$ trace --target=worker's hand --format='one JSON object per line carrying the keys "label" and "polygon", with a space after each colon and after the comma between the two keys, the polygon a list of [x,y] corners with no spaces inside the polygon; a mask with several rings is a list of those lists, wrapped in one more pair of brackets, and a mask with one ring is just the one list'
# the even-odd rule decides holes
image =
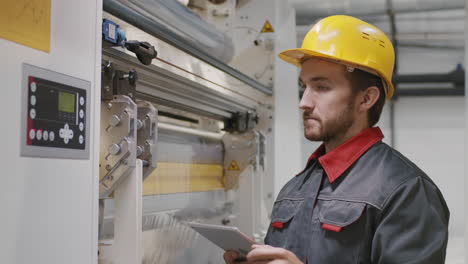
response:
{"label": "worker's hand", "polygon": [[304,264],[297,257],[294,253],[285,249],[281,248],[274,247],[267,245],[253,245],[252,250],[248,253],[247,257],[248,263],[252,263],[258,264],[256,263],[275,264]]}
{"label": "worker's hand", "polygon": [[241,262],[235,262],[234,260],[239,256],[237,252],[233,251],[228,251],[224,253],[224,258],[227,264],[303,264],[297,257],[294,253],[285,249],[281,248],[272,247],[267,245],[253,245],[252,250],[248,253],[247,257],[247,261]]}
{"label": "worker's hand", "polygon": [[247,263],[245,262],[236,262],[235,260],[239,257],[239,253],[235,251],[229,250],[224,253],[223,257],[226,263],[227,264],[234,264]]}

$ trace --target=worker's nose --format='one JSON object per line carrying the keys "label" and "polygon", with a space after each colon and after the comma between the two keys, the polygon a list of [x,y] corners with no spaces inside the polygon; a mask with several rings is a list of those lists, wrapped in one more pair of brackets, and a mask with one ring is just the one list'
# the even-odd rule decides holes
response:
{"label": "worker's nose", "polygon": [[307,88],[304,91],[304,92],[300,101],[299,108],[302,110],[309,110],[314,108],[315,106],[315,99],[312,92],[311,93],[311,89]]}

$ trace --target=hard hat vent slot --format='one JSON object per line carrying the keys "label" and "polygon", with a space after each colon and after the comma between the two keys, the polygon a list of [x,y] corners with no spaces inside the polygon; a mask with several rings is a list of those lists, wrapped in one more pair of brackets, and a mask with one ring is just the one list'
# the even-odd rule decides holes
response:
{"label": "hard hat vent slot", "polygon": [[[362,38],[370,41],[371,39],[370,34],[366,33],[367,32],[362,32],[362,36],[361,36]],[[378,43],[381,47],[385,48],[385,42],[382,40],[378,39]],[[375,43],[377,39],[374,37],[372,39]]]}
{"label": "hard hat vent slot", "polygon": [[362,34],[362,38],[369,40],[370,40],[370,35],[368,33],[362,32],[363,36]]}
{"label": "hard hat vent slot", "polygon": [[384,49],[385,47],[385,42],[381,40],[379,40],[379,45],[383,47]]}

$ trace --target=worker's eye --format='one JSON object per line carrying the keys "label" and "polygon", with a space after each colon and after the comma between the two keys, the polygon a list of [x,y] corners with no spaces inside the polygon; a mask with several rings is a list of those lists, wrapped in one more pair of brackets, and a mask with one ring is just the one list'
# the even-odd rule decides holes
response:
{"label": "worker's eye", "polygon": [[305,82],[301,82],[303,81],[299,79],[298,82],[298,84],[301,89],[305,89],[306,87],[307,86],[303,83]]}
{"label": "worker's eye", "polygon": [[326,91],[330,88],[328,86],[318,85],[317,88],[317,90],[322,91]]}

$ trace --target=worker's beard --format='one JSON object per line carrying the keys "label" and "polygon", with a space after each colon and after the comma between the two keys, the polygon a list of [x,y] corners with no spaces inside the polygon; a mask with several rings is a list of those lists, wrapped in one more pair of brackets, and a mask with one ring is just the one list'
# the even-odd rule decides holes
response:
{"label": "worker's beard", "polygon": [[[322,118],[319,116],[314,116],[314,114],[309,111],[305,110],[303,114],[304,128],[304,135],[308,140],[313,141],[318,141],[329,142],[345,135],[348,130],[353,124],[355,120],[354,114],[352,110],[354,105],[354,98],[351,99],[345,107],[338,112],[334,113],[334,116],[326,119]],[[314,120],[310,120],[311,117]]]}

